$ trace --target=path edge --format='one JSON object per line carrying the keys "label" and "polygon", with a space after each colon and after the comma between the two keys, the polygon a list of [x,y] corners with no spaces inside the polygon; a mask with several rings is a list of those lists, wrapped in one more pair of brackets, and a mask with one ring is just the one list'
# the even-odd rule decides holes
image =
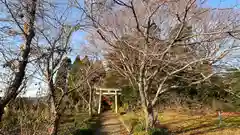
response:
{"label": "path edge", "polygon": [[130,135],[131,135],[131,131],[127,125],[126,125],[124,121],[119,114],[118,117],[119,120],[122,124],[129,134]]}

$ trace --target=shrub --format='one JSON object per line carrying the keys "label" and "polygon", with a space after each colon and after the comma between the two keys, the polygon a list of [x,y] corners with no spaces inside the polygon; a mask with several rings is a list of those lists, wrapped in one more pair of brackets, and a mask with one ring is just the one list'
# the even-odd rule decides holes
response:
{"label": "shrub", "polygon": [[151,128],[153,129],[149,129],[148,132],[149,135],[169,135],[168,130],[164,128]]}
{"label": "shrub", "polygon": [[145,130],[145,125],[139,121],[136,121],[133,131],[136,132],[141,132]]}
{"label": "shrub", "polygon": [[124,108],[129,110],[130,109],[134,109],[137,105],[139,100],[139,96],[138,91],[133,89],[133,88],[129,86],[125,86],[124,88],[123,86],[121,93],[122,91],[122,94],[120,98],[120,100],[122,103],[122,105]]}

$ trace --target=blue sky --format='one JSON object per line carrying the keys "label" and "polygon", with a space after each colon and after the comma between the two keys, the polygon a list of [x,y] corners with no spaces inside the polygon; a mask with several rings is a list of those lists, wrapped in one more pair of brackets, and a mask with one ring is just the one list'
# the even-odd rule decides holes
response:
{"label": "blue sky", "polygon": [[[85,35],[83,31],[78,31],[74,32],[71,38],[71,47],[73,51],[69,54],[69,56],[73,62],[75,58],[80,52],[80,46],[86,42],[84,39],[84,35]],[[79,15],[81,15],[79,10],[75,8],[71,8],[67,13],[68,16],[67,23],[73,25],[77,23],[81,16]],[[63,13],[69,4],[68,0],[49,0],[57,3],[57,14],[61,15],[61,13]],[[24,95],[25,96],[36,96],[36,93],[39,86],[33,85],[40,80],[35,79],[31,81],[29,85],[30,85],[27,91]],[[18,46],[23,42],[21,37],[16,37],[8,40],[12,42],[8,44],[12,47],[16,48],[16,51],[19,47]],[[0,18],[4,18],[7,16],[3,13],[7,10],[4,10],[4,6],[0,6]],[[5,26],[9,24],[10,25],[9,23],[0,22],[0,26]],[[84,0],[78,0],[81,5],[82,6],[83,6]],[[0,66],[0,70],[3,72],[4,72],[2,68]],[[1,91],[0,94],[1,96]]]}
{"label": "blue sky", "polygon": [[[80,51],[81,44],[87,43],[86,42],[84,38],[84,37],[86,34],[82,31],[78,31],[74,33],[72,37],[73,52],[70,55],[70,56],[72,60],[73,61],[78,53],[79,55]],[[225,8],[229,8],[233,7],[237,5],[237,8],[240,8],[240,0],[209,0],[202,6],[208,7]],[[73,9],[72,12],[72,17],[70,17],[70,20],[77,20],[79,16],[79,10]],[[83,7],[84,5],[84,0],[79,0],[79,1]],[[60,1],[64,1],[66,0],[62,0]],[[201,1],[203,0],[198,0]]]}
{"label": "blue sky", "polygon": [[218,8],[216,7],[225,8],[230,8],[236,5],[238,5],[238,9],[239,7],[240,0],[208,0],[206,7],[207,6],[214,7]]}
{"label": "blue sky", "polygon": [[[86,34],[82,31],[79,30],[79,31],[74,32],[71,38],[71,45],[72,51],[69,55],[70,59],[71,57],[72,62],[74,61],[77,55],[79,55],[80,51],[81,45],[86,43],[86,40],[84,38]],[[70,12],[69,10],[69,15],[68,19],[69,23],[74,25],[79,22],[79,19],[81,19],[81,15],[80,10],[75,8],[71,8]],[[60,7],[59,6],[60,11],[62,8],[66,8],[66,6],[68,2],[68,0],[58,0],[58,2],[62,3]],[[83,8],[84,5],[84,0],[78,0],[78,1]]]}
{"label": "blue sky", "polygon": [[[73,50],[69,55],[72,61],[74,61],[76,56],[80,54],[81,56],[80,51],[81,45],[86,43],[87,42],[84,38],[84,37],[86,34],[82,31],[78,31],[74,33],[73,34],[71,40],[72,50]],[[208,0],[208,2],[202,6],[207,7],[211,7],[230,8],[236,5],[238,5],[237,8],[239,8],[240,6],[239,7],[240,0]],[[68,18],[70,24],[76,24],[79,19],[80,19],[80,15],[81,15],[78,9],[71,9],[68,14],[70,18]],[[56,1],[61,4],[59,6],[59,10],[61,13],[62,9],[66,8],[67,4],[68,4],[68,0],[54,0],[52,1]],[[25,95],[26,96],[36,96],[36,87],[32,87]],[[84,0],[78,0],[81,4],[83,7]],[[198,0],[201,1],[203,0]]]}
{"label": "blue sky", "polygon": [[[71,42],[73,51],[69,54],[70,58],[71,58],[72,62],[74,61],[77,55],[81,55],[80,52],[81,45],[86,43],[87,42],[84,38],[84,37],[86,34],[82,31],[78,31],[74,33],[73,33]],[[237,5],[237,8],[239,8],[240,6],[239,7],[240,0],[208,0],[208,2],[201,6],[207,7],[218,8],[230,8]],[[72,9],[69,14],[70,14],[70,18],[68,18],[70,22],[70,23],[75,24],[76,22],[80,17],[80,15],[79,10],[75,9]],[[62,3],[67,3],[67,0],[61,0],[57,1],[60,2],[63,7],[61,7],[60,8],[61,11],[61,8],[65,8],[64,7],[65,4]],[[25,95],[28,96],[32,96],[37,92],[33,91],[30,91]],[[84,0],[79,0],[79,1],[83,7]]]}

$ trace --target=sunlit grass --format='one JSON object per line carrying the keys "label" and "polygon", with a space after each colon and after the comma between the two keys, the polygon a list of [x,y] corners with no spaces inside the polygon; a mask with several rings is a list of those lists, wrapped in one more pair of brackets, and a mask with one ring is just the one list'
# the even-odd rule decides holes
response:
{"label": "sunlit grass", "polygon": [[[240,135],[240,116],[236,116],[230,117],[224,116],[221,124],[219,127],[219,120],[217,115],[213,113],[214,114],[202,115],[190,115],[187,111],[183,112],[173,110],[169,110],[167,111],[162,112],[164,113],[159,113],[158,118],[162,127],[167,127],[172,133],[182,135],[198,134],[209,135]],[[140,135],[144,133],[140,131],[136,131],[136,126],[137,128],[140,124],[144,124],[144,117],[143,113],[139,111],[140,112],[134,113],[136,112],[130,112],[121,116],[121,118],[127,126],[133,130],[135,135]]]}
{"label": "sunlit grass", "polygon": [[134,112],[130,112],[126,114],[121,116],[122,121],[124,121],[124,124],[129,127],[129,130],[133,130],[136,125],[137,127],[137,125],[142,123],[140,123],[141,121],[144,122],[144,118],[141,112],[136,113]]}
{"label": "sunlit grass", "polygon": [[166,126],[169,130],[178,134],[186,135],[191,134],[199,134],[210,135],[219,134],[223,135],[227,134],[232,135],[239,135],[240,133],[240,116],[238,117],[223,117],[223,121],[221,125],[219,127],[219,122],[218,118],[215,114],[211,115],[207,115],[203,116],[199,115],[192,116],[187,113],[170,111],[166,111],[163,113],[159,113],[159,119],[161,122],[161,124]]}

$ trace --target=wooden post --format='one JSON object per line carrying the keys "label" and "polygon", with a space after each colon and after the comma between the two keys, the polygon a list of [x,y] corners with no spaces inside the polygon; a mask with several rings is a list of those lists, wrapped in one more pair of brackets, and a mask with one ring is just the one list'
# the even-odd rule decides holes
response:
{"label": "wooden post", "polygon": [[115,112],[118,113],[118,108],[117,95],[117,91],[115,89]]}
{"label": "wooden post", "polygon": [[101,110],[101,103],[102,99],[101,101],[102,97],[102,92],[100,88],[99,90],[99,103],[98,110],[98,114],[100,114]]}

